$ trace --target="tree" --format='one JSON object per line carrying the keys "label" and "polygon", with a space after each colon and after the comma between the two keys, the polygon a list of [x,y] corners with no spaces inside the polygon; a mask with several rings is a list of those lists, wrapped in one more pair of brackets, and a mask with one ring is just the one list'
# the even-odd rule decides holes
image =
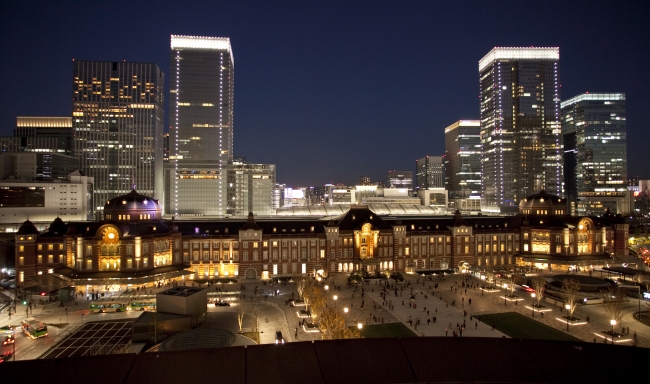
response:
{"label": "tree", "polygon": [[320,317],[324,312],[326,308],[327,298],[323,290],[318,286],[314,285],[314,289],[312,291],[311,306],[311,310],[312,317]]}
{"label": "tree", "polygon": [[308,279],[304,277],[300,277],[296,282],[296,288],[300,299],[304,300],[304,294],[305,290],[309,284],[309,280]]}
{"label": "tree", "polygon": [[508,278],[508,289],[510,293],[510,296],[514,296],[515,284],[515,276],[514,274],[510,274]]}
{"label": "tree", "polygon": [[616,326],[620,327],[622,319],[623,311],[624,295],[622,290],[617,286],[611,286],[609,292],[605,293],[604,301],[605,309],[610,318],[611,319],[616,321]]}
{"label": "tree", "polygon": [[356,338],[360,338],[360,332],[352,327],[347,327],[345,323],[345,317],[339,312],[331,308],[327,308],[323,313],[320,320],[319,325],[323,340],[343,339]]}
{"label": "tree", "polygon": [[546,280],[543,275],[536,275],[538,276],[533,276],[531,279],[531,284],[533,289],[535,290],[536,296],[535,295],[536,306],[540,306],[541,299],[544,297],[544,293],[546,288]]}
{"label": "tree", "polygon": [[573,313],[577,305],[578,297],[578,292],[580,288],[580,284],[576,281],[572,279],[565,279],[562,284],[562,289],[564,292],[566,305],[569,305],[568,309],[567,320],[573,319]]}
{"label": "tree", "polygon": [[489,283],[489,287],[492,288],[495,278],[495,274],[493,270],[494,269],[487,269],[485,273],[487,277],[487,282]]}
{"label": "tree", "polygon": [[246,306],[247,305],[242,302],[241,302],[237,304],[236,310],[236,314],[239,328],[239,332],[242,333],[242,327],[245,314],[246,310]]}

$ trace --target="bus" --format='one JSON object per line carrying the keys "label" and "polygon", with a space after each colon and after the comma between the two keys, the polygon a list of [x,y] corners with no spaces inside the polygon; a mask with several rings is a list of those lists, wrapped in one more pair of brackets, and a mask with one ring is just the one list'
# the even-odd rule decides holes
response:
{"label": "bus", "polygon": [[155,311],[156,309],[156,300],[154,299],[145,299],[143,300],[134,300],[130,301],[128,307],[127,305],[127,310],[138,311],[146,311],[144,310]]}
{"label": "bus", "polygon": [[105,302],[92,302],[89,308],[91,313],[96,313],[117,312],[121,312],[126,310],[126,305],[123,303],[115,301],[107,301]]}
{"label": "bus", "polygon": [[21,325],[22,329],[25,334],[33,339],[35,339],[46,336],[48,335],[47,326],[34,318],[28,318],[21,321]]}

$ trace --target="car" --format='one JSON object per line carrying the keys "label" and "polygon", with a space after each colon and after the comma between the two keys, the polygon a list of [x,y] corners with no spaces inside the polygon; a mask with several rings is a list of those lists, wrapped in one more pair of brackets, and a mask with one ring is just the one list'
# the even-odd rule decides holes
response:
{"label": "car", "polygon": [[3,345],[6,345],[15,344],[15,337],[12,335],[8,335],[3,342]]}
{"label": "car", "polygon": [[6,325],[2,327],[0,327],[0,333],[11,334],[13,334],[15,331],[14,327],[13,327],[10,325]]}
{"label": "car", "polygon": [[6,351],[1,354],[0,355],[0,363],[10,360],[8,359],[13,355],[13,351],[11,350],[7,350],[9,351]]}
{"label": "car", "polygon": [[281,331],[277,331],[276,333],[276,337],[275,344],[284,344],[284,341],[283,336]]}
{"label": "car", "polygon": [[531,293],[535,292],[535,290],[529,286],[527,285],[521,285],[521,290],[528,292],[532,292]]}
{"label": "car", "polygon": [[220,301],[215,302],[215,306],[230,306],[230,303],[229,303],[225,301],[222,300]]}

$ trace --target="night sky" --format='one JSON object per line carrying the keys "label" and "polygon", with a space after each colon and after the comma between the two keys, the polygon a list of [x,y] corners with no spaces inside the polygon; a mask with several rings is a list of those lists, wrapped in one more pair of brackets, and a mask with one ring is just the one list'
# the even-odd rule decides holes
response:
{"label": "night sky", "polygon": [[[561,96],[564,100],[583,92],[625,92],[627,96],[628,174],[650,180],[650,171],[644,160],[650,140],[648,129],[650,98],[650,1],[349,1],[113,1],[31,1],[3,0],[0,4],[1,52],[0,135],[12,135],[16,116],[67,116],[71,115],[72,59],[155,62],[169,78],[170,34],[230,37],[234,55],[234,152],[252,162],[277,164],[277,181],[295,187],[337,183],[356,184],[362,174],[384,182],[388,170],[414,170],[416,158],[444,153],[444,128],[459,119],[479,119],[478,61],[495,46],[560,46]],[[167,85],[164,109],[169,110]]]}

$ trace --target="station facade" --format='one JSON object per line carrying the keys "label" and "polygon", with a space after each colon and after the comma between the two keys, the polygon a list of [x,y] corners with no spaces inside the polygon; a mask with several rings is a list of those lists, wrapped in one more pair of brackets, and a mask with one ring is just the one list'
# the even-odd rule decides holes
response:
{"label": "station facade", "polygon": [[545,268],[615,264],[618,257],[627,255],[628,226],[620,216],[611,215],[578,217],[567,215],[566,203],[558,197],[541,192],[521,201],[518,215],[499,217],[464,217],[457,211],[453,216],[431,217],[401,216],[378,216],[366,206],[353,206],[338,218],[326,219],[281,218],[257,220],[251,212],[246,219],[226,219],[206,221],[185,221],[163,220],[159,202],[134,191],[106,202],[104,209],[105,220],[65,223],[58,217],[46,232],[40,232],[27,220],[15,235],[18,285],[26,288],[39,282],[38,276],[54,274],[67,281],[69,285],[88,285],[88,281],[136,285],[142,282],[178,277],[199,281],[217,280],[222,278],[257,279],[363,271],[372,274],[392,272],[419,273],[481,269],[510,269],[516,266],[534,266]]}

